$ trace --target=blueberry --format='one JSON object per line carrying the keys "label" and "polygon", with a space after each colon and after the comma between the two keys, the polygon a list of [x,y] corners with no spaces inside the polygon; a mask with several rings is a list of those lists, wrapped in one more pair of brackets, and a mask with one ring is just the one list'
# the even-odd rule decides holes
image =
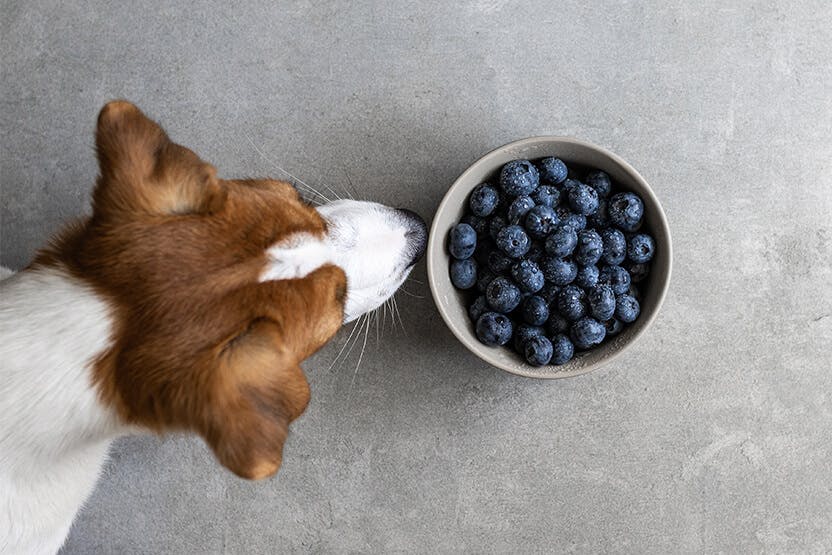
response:
{"label": "blueberry", "polygon": [[603,252],[602,257],[605,263],[609,265],[619,265],[625,260],[627,244],[623,233],[619,230],[614,228],[606,228],[600,232],[603,243]]}
{"label": "blueberry", "polygon": [[569,322],[561,315],[554,311],[550,311],[550,315],[547,321],[546,326],[548,334],[553,337],[558,334],[566,332],[569,327]]}
{"label": "blueberry", "polygon": [[631,283],[629,274],[625,269],[620,266],[613,265],[611,266],[604,266],[600,271],[598,283],[609,285],[617,296],[626,293]]}
{"label": "blueberry", "polygon": [[542,366],[548,364],[552,358],[553,354],[553,347],[549,339],[542,335],[530,337],[523,345],[525,359],[530,364],[534,366]]}
{"label": "blueberry", "polygon": [[577,231],[585,229],[587,224],[587,219],[585,216],[571,212],[566,206],[560,206],[555,210],[561,224],[567,226],[571,227]]}
{"label": "blueberry", "polygon": [[652,259],[655,252],[655,243],[653,239],[650,235],[640,233],[632,236],[627,245],[627,257],[633,262],[639,264],[647,263]]}
{"label": "blueberry", "polygon": [[468,312],[469,316],[473,322],[476,322],[482,314],[489,310],[486,299],[484,295],[479,295],[468,308]]}
{"label": "blueberry", "polygon": [[598,208],[595,213],[587,217],[587,225],[595,228],[599,230],[609,226],[608,207],[607,199],[600,198]]}
{"label": "blueberry", "polygon": [[481,217],[486,217],[493,213],[497,206],[499,199],[497,190],[489,184],[483,183],[474,188],[469,198],[469,208],[474,215]]}
{"label": "blueberry", "polygon": [[507,195],[511,196],[528,195],[539,186],[539,172],[532,163],[527,160],[514,160],[504,165],[500,173],[499,180],[500,186]]}
{"label": "blueberry", "polygon": [[489,304],[493,310],[503,313],[508,313],[514,310],[520,304],[521,298],[521,294],[520,289],[507,278],[501,276],[494,279],[489,285],[486,292],[486,297]]}
{"label": "blueberry", "polygon": [[513,342],[515,350],[522,355],[523,353],[523,345],[525,341],[534,336],[539,336],[544,334],[543,328],[522,323],[515,327]]}
{"label": "blueberry", "polygon": [[548,157],[539,161],[540,173],[540,178],[543,182],[556,185],[561,183],[567,178],[568,172],[566,164],[558,158]]}
{"label": "blueberry", "polygon": [[616,299],[616,303],[615,318],[624,323],[630,323],[636,320],[640,313],[640,304],[634,297],[628,294],[621,294]]}
{"label": "blueberry", "polygon": [[568,194],[571,190],[575,188],[582,183],[579,180],[572,176],[571,176],[564,182],[563,187],[564,191]]}
{"label": "blueberry", "polygon": [[574,346],[570,339],[565,335],[561,333],[553,337],[551,341],[553,348],[553,355],[550,362],[555,365],[562,365],[569,361],[574,356]]}
{"label": "blueberry", "polygon": [[584,350],[600,344],[604,340],[606,333],[606,329],[604,325],[592,318],[584,317],[574,323],[571,328],[571,337],[575,347]]}
{"label": "blueberry", "polygon": [[511,274],[515,281],[523,291],[533,293],[539,291],[543,286],[545,281],[544,276],[538,265],[534,262],[530,260],[522,260],[514,264],[511,268]]}
{"label": "blueberry", "polygon": [[510,224],[519,224],[525,216],[527,212],[535,206],[535,202],[528,196],[524,195],[516,197],[512,203],[509,206],[507,213],[508,220]]}
{"label": "blueberry", "polygon": [[608,204],[608,216],[611,223],[624,231],[636,231],[640,226],[642,221],[644,209],[642,200],[636,195],[632,193],[627,192],[625,193],[618,193],[612,196]]}
{"label": "blueberry", "polygon": [[543,245],[536,241],[533,241],[527,253],[524,258],[532,261],[539,264],[542,257],[546,254]]}
{"label": "blueberry", "polygon": [[467,214],[460,219],[460,223],[465,223],[471,226],[475,230],[479,243],[481,239],[487,237],[488,231],[488,225],[489,223],[487,219],[471,214]]}
{"label": "blueberry", "polygon": [[511,320],[505,315],[493,312],[484,312],[477,321],[476,328],[476,332],[477,336],[482,343],[489,346],[505,345],[511,339],[513,328]]}
{"label": "blueberry", "polygon": [[499,249],[508,256],[515,258],[521,257],[527,253],[531,245],[531,240],[523,228],[517,225],[510,225],[500,230],[497,236],[496,243]]}
{"label": "blueberry", "polygon": [[547,303],[552,304],[556,299],[559,292],[561,288],[553,283],[545,283],[542,289],[536,293],[547,301]]}
{"label": "blueberry", "polygon": [[525,221],[525,227],[531,237],[542,239],[552,232],[559,222],[559,220],[555,210],[547,206],[535,206],[526,214]]}
{"label": "blueberry", "polygon": [[574,253],[574,258],[577,263],[585,266],[597,263],[600,259],[603,252],[603,242],[600,235],[595,230],[584,230],[577,232],[578,243]]}
{"label": "blueberry", "polygon": [[591,187],[579,182],[575,186],[568,190],[568,195],[569,205],[574,212],[584,215],[589,215],[593,214],[597,211],[599,203],[598,193]]}
{"label": "blueberry", "polygon": [[544,324],[549,319],[549,308],[547,302],[542,298],[533,294],[524,300],[522,306],[522,315],[525,322],[531,325],[540,326]]}
{"label": "blueberry", "polygon": [[599,170],[588,173],[585,179],[586,184],[595,189],[599,197],[606,198],[611,193],[612,184],[609,175],[602,171]]}
{"label": "blueberry", "polygon": [[558,205],[560,197],[560,192],[556,187],[547,185],[542,185],[532,193],[531,197],[535,204],[546,206],[553,208]]}
{"label": "blueberry", "polygon": [[586,314],[587,310],[585,302],[585,294],[583,290],[575,286],[570,285],[563,288],[560,292],[557,299],[557,309],[564,318],[570,321],[578,320]]}
{"label": "blueberry", "polygon": [[501,274],[509,270],[510,266],[514,263],[514,260],[498,250],[494,250],[488,255],[487,265],[490,270],[496,274]]}
{"label": "blueberry", "polygon": [[498,234],[502,229],[508,225],[507,221],[504,217],[499,215],[494,215],[491,219],[489,223],[488,232],[492,240],[496,240]]}
{"label": "blueberry", "polygon": [[578,286],[584,288],[589,288],[594,286],[597,284],[599,276],[599,270],[597,266],[593,265],[587,266],[580,266],[575,279],[573,283]]}
{"label": "blueberry", "polygon": [[547,253],[554,257],[561,258],[571,255],[577,246],[578,238],[576,231],[572,227],[561,224],[546,238],[545,245],[545,249]]}
{"label": "blueberry", "polygon": [[541,261],[540,266],[546,280],[555,285],[562,286],[570,284],[575,278],[577,274],[577,267],[575,263],[569,260],[551,257],[544,257]]}
{"label": "blueberry", "polygon": [[486,267],[479,267],[478,270],[478,276],[476,286],[477,290],[481,293],[485,294],[488,286],[497,276],[490,268]]}
{"label": "blueberry", "polygon": [[475,229],[468,224],[460,223],[455,226],[451,229],[450,236],[449,249],[452,256],[460,260],[470,258],[473,254],[476,247],[477,239]]}
{"label": "blueberry", "polygon": [[495,250],[496,246],[493,240],[486,236],[478,239],[474,254],[474,258],[480,266],[486,266],[488,263],[488,255]]}
{"label": "blueberry", "polygon": [[632,283],[638,283],[644,280],[649,275],[650,267],[649,263],[641,263],[639,264],[628,261],[624,264],[625,269],[630,273]]}
{"label": "blueberry", "polygon": [[477,281],[477,263],[471,258],[463,260],[454,260],[450,266],[450,275],[452,283],[457,289],[466,290],[474,287]]}
{"label": "blueberry", "polygon": [[607,320],[604,324],[606,331],[606,337],[613,337],[619,334],[623,329],[625,325],[618,320],[614,318]]}
{"label": "blueberry", "polygon": [[611,287],[608,285],[601,284],[591,288],[587,292],[587,298],[591,315],[599,321],[604,321],[612,318],[615,312],[616,304],[616,299]]}

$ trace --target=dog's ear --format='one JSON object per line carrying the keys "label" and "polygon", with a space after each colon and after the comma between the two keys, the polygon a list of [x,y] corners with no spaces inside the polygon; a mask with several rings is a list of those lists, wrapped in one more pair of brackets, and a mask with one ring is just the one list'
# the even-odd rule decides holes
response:
{"label": "dog's ear", "polygon": [[308,382],[293,355],[282,346],[279,324],[267,319],[258,319],[251,323],[244,332],[230,341],[224,348],[217,374],[216,395],[208,408],[209,416],[203,435],[221,463],[237,475],[249,479],[260,479],[273,475],[281,466],[283,446],[288,434],[288,425],[305,410],[310,398]]}
{"label": "dog's ear", "polygon": [[100,176],[93,196],[94,214],[99,217],[128,217],[133,214],[162,215],[217,212],[224,203],[227,192],[217,180],[215,168],[202,160],[190,150],[172,142],[160,126],[148,118],[134,105],[125,101],[113,101],[104,106],[99,115],[96,133],[96,146],[100,169]]}

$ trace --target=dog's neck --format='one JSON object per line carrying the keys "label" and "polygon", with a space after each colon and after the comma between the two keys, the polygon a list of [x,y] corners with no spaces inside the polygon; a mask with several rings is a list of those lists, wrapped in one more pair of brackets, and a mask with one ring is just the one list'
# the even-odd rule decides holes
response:
{"label": "dog's neck", "polygon": [[22,272],[0,282],[0,335],[5,339],[0,346],[0,502],[0,552],[19,550],[37,552],[57,550],[77,510],[92,490],[112,439],[128,430],[118,422],[114,411],[105,407],[100,401],[92,381],[91,363],[109,345],[111,321],[106,303],[88,287],[59,269],[41,268]]}

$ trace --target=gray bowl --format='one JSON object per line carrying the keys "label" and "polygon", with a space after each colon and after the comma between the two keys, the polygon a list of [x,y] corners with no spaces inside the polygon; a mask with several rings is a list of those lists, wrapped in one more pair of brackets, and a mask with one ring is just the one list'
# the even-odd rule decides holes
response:
{"label": "gray bowl", "polygon": [[[669,286],[672,261],[672,248],[669,226],[659,201],[643,177],[625,161],[609,151],[589,143],[566,137],[548,137],[544,136],[519,140],[496,149],[476,161],[453,183],[440,204],[433,221],[427,251],[427,271],[430,289],[442,317],[452,332],[470,351],[489,364],[518,375],[537,378],[560,378],[576,376],[593,370],[613,360],[645,333],[657,316]],[[450,262],[447,246],[448,231],[464,216],[469,194],[477,185],[490,179],[501,166],[514,159],[533,159],[555,155],[566,162],[599,169],[608,173],[621,189],[638,193],[644,201],[645,221],[643,228],[655,238],[657,249],[644,290],[639,318],[614,339],[593,350],[581,353],[564,365],[536,367],[528,364],[508,347],[489,347],[479,342],[469,317],[462,293],[454,288],[449,277]]]}

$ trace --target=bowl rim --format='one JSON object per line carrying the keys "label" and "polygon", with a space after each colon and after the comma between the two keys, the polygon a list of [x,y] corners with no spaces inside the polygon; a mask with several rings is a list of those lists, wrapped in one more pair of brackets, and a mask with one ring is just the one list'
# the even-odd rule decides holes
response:
{"label": "bowl rim", "polygon": [[[428,238],[426,267],[429,286],[434,303],[446,325],[457,339],[473,354],[488,364],[512,374],[529,378],[546,379],[558,379],[579,376],[609,364],[635,344],[653,324],[660,312],[670,286],[673,264],[673,250],[669,224],[663,208],[654,191],[640,173],[621,157],[604,148],[589,142],[567,136],[539,135],[516,140],[492,149],[469,165],[448,188],[435,212]],[[621,167],[637,181],[657,209],[658,219],[654,224],[657,229],[662,229],[668,238],[666,248],[668,264],[665,278],[661,284],[657,295],[655,308],[640,327],[621,348],[613,350],[605,358],[573,370],[546,374],[535,372],[532,366],[526,364],[529,369],[508,365],[488,357],[487,353],[482,351],[481,344],[472,342],[467,336],[462,334],[457,322],[448,314],[439,299],[437,267],[433,263],[433,254],[444,245],[444,238],[438,237],[440,220],[437,216],[447,209],[451,191],[470,174],[482,164],[493,158],[498,157],[504,150],[520,148],[541,142],[556,142],[575,145],[594,151],[608,158]]]}

